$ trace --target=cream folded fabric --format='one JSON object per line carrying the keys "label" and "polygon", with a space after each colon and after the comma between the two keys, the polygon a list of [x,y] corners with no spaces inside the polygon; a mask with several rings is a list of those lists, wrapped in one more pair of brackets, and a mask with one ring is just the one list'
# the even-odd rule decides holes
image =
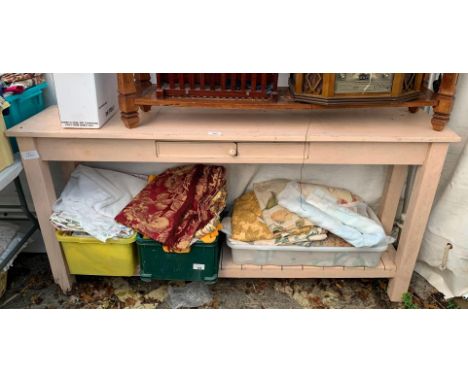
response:
{"label": "cream folded fabric", "polygon": [[288,182],[281,192],[277,196],[279,205],[319,226],[324,228],[337,235],[356,247],[369,247],[387,244],[393,240],[385,235],[382,225],[370,218],[367,213],[368,209],[365,203],[353,197],[351,203],[346,203],[345,193],[341,192],[337,193],[332,191],[327,187],[308,184],[300,184],[296,182]]}
{"label": "cream folded fabric", "polygon": [[121,235],[128,228],[116,222],[113,218],[146,186],[146,179],[141,179],[135,176],[115,171],[100,169],[79,165],[73,172],[60,197],[56,202],[53,208],[54,213],[50,221],[69,221],[81,227],[84,231],[102,241]]}

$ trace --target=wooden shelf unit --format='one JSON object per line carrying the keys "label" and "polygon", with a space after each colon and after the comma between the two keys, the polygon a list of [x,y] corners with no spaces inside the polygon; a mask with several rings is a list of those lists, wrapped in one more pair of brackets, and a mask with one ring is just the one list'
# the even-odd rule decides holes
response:
{"label": "wooden shelf unit", "polygon": [[417,166],[415,181],[410,196],[406,218],[401,234],[398,250],[390,249],[377,268],[333,267],[289,267],[234,265],[227,251],[221,263],[220,277],[303,277],[376,277],[389,278],[388,294],[391,301],[399,301],[409,285],[449,145],[461,140],[452,130],[433,131],[430,116],[423,112],[412,114],[397,108],[324,110],[291,112],[287,110],[217,110],[188,108],[180,109],[161,107],[143,114],[138,129],[127,130],[117,114],[100,129],[61,129],[57,106],[52,106],[32,118],[7,131],[7,136],[16,137],[23,157],[23,164],[37,214],[54,278],[64,292],[71,289],[75,278],[70,274],[49,218],[57,197],[49,164],[54,161],[62,162],[64,173],[69,175],[76,162],[195,163],[270,163],[364,165],[388,165],[388,178],[378,215],[387,233],[391,231],[409,165]]}
{"label": "wooden shelf unit", "polygon": [[[219,109],[250,110],[315,110],[353,108],[369,108],[369,105],[355,104],[351,103],[338,105],[323,105],[300,102],[295,101],[289,94],[289,89],[284,87],[278,89],[279,96],[277,101],[256,99],[224,99],[202,98],[156,98],[156,85],[151,85],[146,87],[137,89],[135,100],[136,106],[160,106],[183,107]],[[378,107],[416,107],[433,106],[437,103],[432,91],[428,90],[416,99],[402,102],[398,101],[375,102],[371,105]]]}
{"label": "wooden shelf unit", "polygon": [[[406,96],[399,98],[399,87],[403,86],[404,76],[399,75],[398,85],[390,98],[368,99],[363,103],[363,97],[356,96],[339,101],[330,97],[329,91],[311,103],[310,96],[300,102],[303,95],[293,99],[288,88],[278,88],[274,86],[274,96],[268,99],[264,99],[265,82],[262,86],[261,97],[256,96],[249,99],[235,98],[229,90],[222,87],[212,89],[224,94],[226,98],[194,97],[187,97],[194,85],[195,94],[200,94],[200,87],[191,81],[188,83],[184,82],[184,74],[178,74],[182,80],[169,86],[174,94],[185,94],[181,97],[165,97],[161,95],[164,91],[151,82],[151,77],[149,73],[117,73],[119,96],[119,105],[121,113],[121,118],[127,128],[134,128],[140,125],[139,109],[147,113],[153,106],[201,108],[232,110],[313,110],[354,108],[370,108],[393,107],[406,108],[412,113],[416,113],[420,107],[428,106],[433,108],[434,113],[431,122],[433,129],[438,131],[443,130],[449,119],[453,104],[458,77],[458,73],[444,73],[440,82],[437,93],[433,93],[428,87],[429,74],[419,74],[414,78],[419,78],[423,90],[418,90],[417,98],[405,101]],[[333,80],[326,83],[330,86],[334,81],[334,75],[327,73],[328,78]],[[184,83],[181,89],[180,83]]]}

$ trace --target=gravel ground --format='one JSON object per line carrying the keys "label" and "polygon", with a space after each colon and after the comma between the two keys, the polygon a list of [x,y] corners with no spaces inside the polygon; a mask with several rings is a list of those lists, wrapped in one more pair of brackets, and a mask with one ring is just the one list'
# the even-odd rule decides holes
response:
{"label": "gravel ground", "polygon": [[[203,304],[202,308],[251,308],[262,309],[277,308],[281,309],[312,308],[468,308],[468,301],[461,299],[445,300],[443,296],[418,275],[414,274],[409,292],[405,297],[405,303],[391,303],[385,293],[387,280],[379,279],[221,279],[215,284],[208,286],[212,296],[210,303]],[[77,281],[72,291],[65,296],[53,281],[45,254],[22,254],[15,260],[15,266],[9,270],[7,291],[0,301],[0,308],[151,308],[171,308],[168,292],[169,288],[185,286],[184,282],[167,282],[163,281],[143,282],[136,277],[131,278],[78,276]]]}

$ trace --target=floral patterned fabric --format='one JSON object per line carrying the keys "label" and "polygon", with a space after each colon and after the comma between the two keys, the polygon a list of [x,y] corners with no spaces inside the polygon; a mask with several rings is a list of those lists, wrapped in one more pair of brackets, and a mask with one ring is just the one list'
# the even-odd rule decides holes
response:
{"label": "floral patterned fabric", "polygon": [[[254,191],[261,209],[263,221],[275,235],[278,244],[308,243],[308,241],[325,240],[327,231],[323,228],[319,227],[309,220],[292,212],[278,204],[277,197],[284,189],[290,180],[283,179],[274,179],[258,183],[253,184]],[[340,204],[346,204],[358,201],[357,197],[347,190],[338,188],[316,185],[303,182],[300,186],[303,193],[307,195],[314,191],[321,190],[322,193],[329,193]]]}
{"label": "floral patterned fabric", "polygon": [[[249,243],[255,245],[271,245],[282,246],[295,245],[307,247],[325,245],[322,243],[330,243],[330,233],[310,220],[278,204],[278,197],[290,181],[285,179],[275,179],[253,184],[253,192],[247,192],[235,201],[230,226],[230,241]],[[348,205],[359,201],[360,199],[348,190],[305,183],[300,183],[299,187],[304,195],[308,195],[314,192],[323,195],[327,195],[339,205]],[[299,204],[295,209],[301,209]]]}
{"label": "floral patterned fabric", "polygon": [[276,197],[284,188],[289,180],[276,179],[253,184],[254,193],[258,201],[259,206],[262,212],[261,215],[263,220],[267,226],[273,233],[275,238],[273,243],[270,242],[269,245],[306,245],[311,242],[323,240],[327,238],[327,232],[322,228],[315,225],[308,220],[278,205]]}
{"label": "floral patterned fabric", "polygon": [[235,201],[232,214],[231,225],[231,239],[236,241],[247,242],[262,245],[298,245],[307,246],[312,242],[327,239],[326,231],[321,228],[309,223],[304,219],[273,203],[268,209],[262,210],[254,192],[247,192]]}
{"label": "floral patterned fabric", "polygon": [[185,251],[191,244],[196,232],[204,227],[224,209],[226,201],[226,186],[225,169],[220,166],[198,165],[191,165],[169,169],[162,173],[153,182],[149,184],[118,214],[115,220],[120,223],[136,230],[144,235],[164,244],[170,251]]}
{"label": "floral patterned fabric", "polygon": [[41,73],[4,73],[0,75],[0,81],[2,81],[9,85],[16,82],[21,81],[33,80],[35,85],[44,82],[44,75]]}
{"label": "floral patterned fabric", "polygon": [[232,239],[247,242],[252,242],[258,240],[272,240],[274,237],[273,233],[263,221],[261,217],[262,213],[257,200],[253,192],[247,192],[236,200],[233,207],[232,218]]}

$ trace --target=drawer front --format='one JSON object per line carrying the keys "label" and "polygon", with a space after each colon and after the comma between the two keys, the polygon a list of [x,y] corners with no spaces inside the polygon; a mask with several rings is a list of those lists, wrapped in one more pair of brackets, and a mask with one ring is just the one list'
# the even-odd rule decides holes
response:
{"label": "drawer front", "polygon": [[305,143],[283,143],[268,142],[264,143],[238,143],[238,159],[241,161],[253,161],[257,163],[302,163],[302,161],[307,159],[308,151]]}
{"label": "drawer front", "polygon": [[153,140],[108,139],[84,139],[62,138],[46,139],[36,138],[36,145],[42,159],[50,161],[106,161],[129,162],[153,162],[155,158],[155,150]]}
{"label": "drawer front", "polygon": [[172,161],[177,162],[181,161],[190,162],[197,162],[202,160],[210,162],[218,162],[222,160],[230,161],[237,156],[237,147],[236,143],[230,142],[160,142],[156,142],[156,154],[158,159],[162,161]]}
{"label": "drawer front", "polygon": [[324,164],[379,164],[386,165],[390,164],[401,165],[418,165],[424,163],[427,154],[428,144],[414,143],[404,143],[368,142],[364,144],[356,142],[350,142],[346,143],[340,142],[310,142],[308,157],[305,163]]}

